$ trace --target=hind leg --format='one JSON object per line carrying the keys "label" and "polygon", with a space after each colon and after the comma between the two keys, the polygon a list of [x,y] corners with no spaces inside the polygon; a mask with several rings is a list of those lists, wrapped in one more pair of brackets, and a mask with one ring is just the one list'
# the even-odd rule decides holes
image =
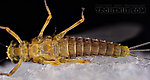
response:
{"label": "hind leg", "polygon": [[70,30],[74,28],[83,22],[84,22],[85,19],[83,14],[84,10],[84,8],[82,8],[82,14],[81,15],[82,19],[81,19],[68,28],[63,31],[55,36],[54,35],[54,39],[58,41],[59,40],[63,38],[66,33]]}
{"label": "hind leg", "polygon": [[44,60],[43,63],[44,64],[51,64],[55,66],[55,65],[59,65],[62,64],[58,61],[48,61]]}
{"label": "hind leg", "polygon": [[92,62],[88,59],[81,59],[79,60],[67,59],[63,57],[59,57],[58,60],[62,63],[88,63]]}
{"label": "hind leg", "polygon": [[65,62],[74,63],[90,63],[91,61],[87,59],[76,60],[66,59]]}

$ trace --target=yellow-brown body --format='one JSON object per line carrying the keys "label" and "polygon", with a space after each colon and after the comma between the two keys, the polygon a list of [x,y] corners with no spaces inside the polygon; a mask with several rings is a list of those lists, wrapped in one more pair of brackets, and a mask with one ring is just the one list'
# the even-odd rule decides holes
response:
{"label": "yellow-brown body", "polygon": [[20,57],[24,62],[31,60],[36,63],[43,64],[43,60],[49,61],[54,59],[53,55],[55,58],[62,57],[66,59],[69,59],[77,57],[92,56],[104,56],[121,57],[119,56],[124,57],[129,55],[129,48],[126,46],[120,46],[120,44],[109,42],[104,41],[100,40],[87,38],[77,37],[68,37],[62,38],[62,39],[58,41],[54,40],[49,36],[44,36],[46,37],[39,38],[37,37],[32,39],[31,43],[27,42],[24,41],[24,44],[20,44],[18,47],[14,46],[12,46],[13,44],[11,43],[8,49],[7,53],[10,54],[12,59],[10,60],[14,60],[18,61]]}

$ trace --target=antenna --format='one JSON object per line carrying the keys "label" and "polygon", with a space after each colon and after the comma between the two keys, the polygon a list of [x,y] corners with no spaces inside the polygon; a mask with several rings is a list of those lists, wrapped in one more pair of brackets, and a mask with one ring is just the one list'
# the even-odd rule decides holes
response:
{"label": "antenna", "polygon": [[0,62],[4,62],[2,61],[7,60],[10,58],[6,57],[5,59],[1,59]]}
{"label": "antenna", "polygon": [[1,45],[7,48],[8,46],[1,43],[0,44]]}

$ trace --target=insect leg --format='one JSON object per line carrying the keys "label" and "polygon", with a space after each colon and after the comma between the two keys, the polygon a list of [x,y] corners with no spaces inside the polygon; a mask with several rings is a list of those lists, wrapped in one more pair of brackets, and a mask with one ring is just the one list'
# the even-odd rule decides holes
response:
{"label": "insect leg", "polygon": [[9,28],[8,27],[4,27],[0,26],[0,29],[4,29],[10,34],[14,37],[16,38],[19,43],[22,43],[22,41],[18,35]]}
{"label": "insect leg", "polygon": [[62,64],[60,62],[56,57],[43,54],[42,54],[38,57],[33,58],[33,62],[41,64],[45,65],[43,64],[48,64],[52,63],[52,65],[57,65]]}
{"label": "insect leg", "polygon": [[16,72],[16,71],[20,66],[22,62],[22,60],[20,59],[16,66],[8,73],[0,73],[0,75],[3,75],[10,76],[14,73]]}
{"label": "insect leg", "polygon": [[49,23],[52,17],[49,7],[47,5],[46,0],[44,0],[46,9],[49,15],[47,18],[47,19],[40,32],[38,36],[41,37],[43,36],[43,33],[45,29]]}
{"label": "insect leg", "polygon": [[55,40],[59,40],[64,37],[65,34],[70,30],[74,28],[83,22],[84,22],[85,19],[83,13],[85,8],[82,8],[82,14],[81,15],[82,19],[81,19],[68,28],[63,31],[55,36],[54,37]]}
{"label": "insect leg", "polygon": [[[87,59],[76,60],[66,59],[65,60],[64,64],[65,62],[74,63],[90,63],[91,61]],[[61,61],[60,60],[60,62],[61,62]]]}
{"label": "insect leg", "polygon": [[42,62],[45,64],[50,64],[51,63],[53,65],[58,65],[62,64],[58,61],[46,61],[46,60]]}

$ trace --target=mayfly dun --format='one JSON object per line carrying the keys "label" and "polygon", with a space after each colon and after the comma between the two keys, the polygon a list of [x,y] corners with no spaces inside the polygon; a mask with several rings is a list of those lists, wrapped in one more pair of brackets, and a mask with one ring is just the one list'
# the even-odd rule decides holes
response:
{"label": "mayfly dun", "polygon": [[68,28],[58,34],[53,37],[49,36],[43,36],[43,33],[45,29],[49,23],[52,17],[51,13],[47,5],[46,0],[44,0],[46,9],[49,15],[38,36],[34,38],[33,38],[31,42],[26,42],[28,41],[21,40],[19,36],[9,28],[7,27],[0,26],[0,29],[4,29],[5,30],[15,38],[19,43],[19,45],[16,43],[12,41],[9,46],[6,46],[7,50],[7,55],[8,57],[11,61],[13,63],[17,61],[18,62],[16,66],[8,73],[0,73],[0,75],[3,75],[10,76],[18,69],[22,62],[27,62],[31,60],[35,63],[43,64],[47,64],[58,65],[62,63],[72,62],[73,63],[88,63],[91,61],[87,59],[73,60],[75,59],[71,59],[76,57],[93,56],[104,56],[121,57],[125,57],[129,55],[133,55],[134,56],[131,52],[140,51],[150,51],[150,49],[138,50],[132,50],[138,47],[150,44],[150,42],[149,42],[135,46],[128,48],[128,46],[123,46],[119,44],[111,42],[107,42],[104,40],[93,39],[89,38],[75,37],[64,37],[66,33],[80,24],[85,20],[83,12],[84,12],[84,8],[82,8],[81,19]]}

